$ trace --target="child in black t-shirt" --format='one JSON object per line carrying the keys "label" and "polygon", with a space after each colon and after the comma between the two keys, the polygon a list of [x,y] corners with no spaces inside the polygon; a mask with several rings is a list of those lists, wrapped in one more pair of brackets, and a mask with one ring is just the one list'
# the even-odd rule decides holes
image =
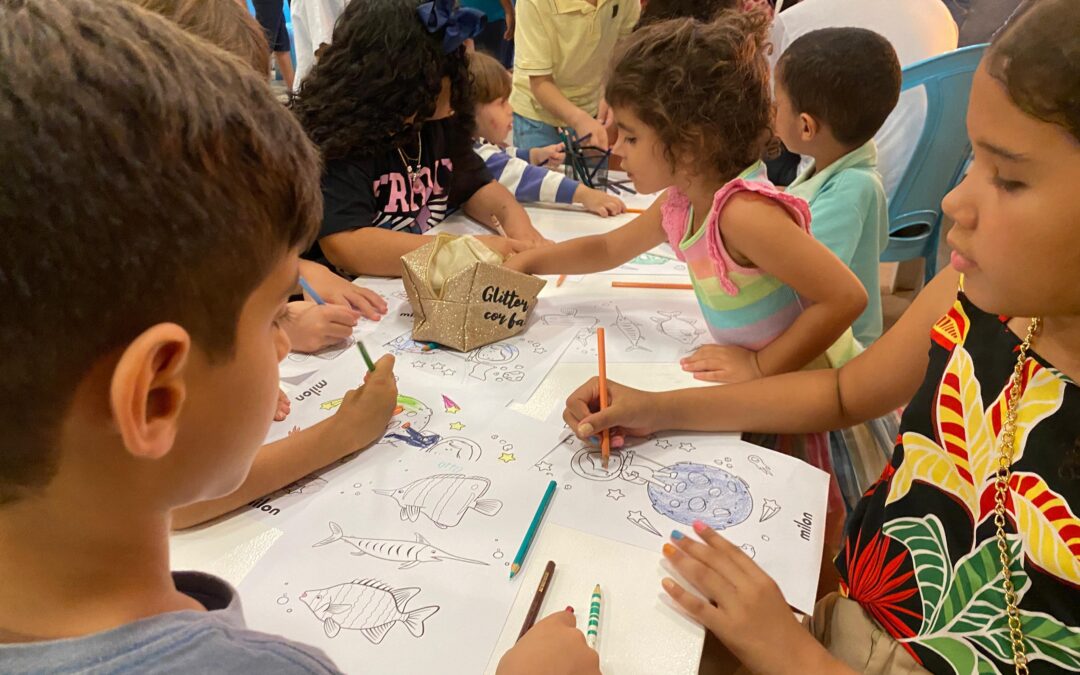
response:
{"label": "child in black t-shirt", "polygon": [[480,237],[505,256],[543,241],[511,193],[494,180],[472,148],[474,120],[464,43],[484,26],[481,13],[456,7],[453,0],[437,0],[417,6],[414,0],[354,0],[338,20],[332,42],[301,86],[292,105],[302,124],[321,150],[325,164],[323,178],[324,216],[318,242],[307,257],[323,259],[347,274],[400,275],[400,257],[425,243],[419,236],[444,219],[448,210],[458,207],[486,226],[496,217],[508,236]]}

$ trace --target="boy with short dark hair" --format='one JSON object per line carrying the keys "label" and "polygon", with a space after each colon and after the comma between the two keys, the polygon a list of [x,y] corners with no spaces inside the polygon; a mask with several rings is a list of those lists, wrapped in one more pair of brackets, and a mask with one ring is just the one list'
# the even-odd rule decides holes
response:
{"label": "boy with short dark hair", "polygon": [[[245,629],[237,594],[225,581],[200,573],[169,573],[169,514],[178,506],[225,495],[242,483],[269,425],[277,401],[278,363],[290,346],[278,322],[298,281],[298,251],[312,241],[321,216],[318,155],[294,118],[278,104],[258,75],[162,18],[120,0],[22,0],[0,2],[0,141],[7,171],[0,185],[0,347],[7,359],[0,381],[0,600],[0,663],[4,672],[337,673],[320,650]],[[546,652],[552,672],[598,673],[583,639],[569,615],[546,618],[510,652],[500,673],[535,673]]]}
{"label": "boy with short dark hair", "polygon": [[814,163],[788,187],[788,192],[810,202],[813,234],[847,264],[863,284],[869,298],[868,306],[853,325],[855,337],[866,347],[880,336],[883,328],[879,280],[879,258],[887,243],[888,219],[886,195],[876,168],[877,152],[872,139],[898,101],[902,76],[894,48],[882,35],[858,28],[830,28],[810,32],[793,42],[780,58],[775,72],[776,134],[791,151],[814,158]]}

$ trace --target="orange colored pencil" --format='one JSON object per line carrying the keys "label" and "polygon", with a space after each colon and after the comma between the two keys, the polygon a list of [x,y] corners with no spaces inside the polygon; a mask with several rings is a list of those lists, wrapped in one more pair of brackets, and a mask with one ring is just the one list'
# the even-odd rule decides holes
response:
{"label": "orange colored pencil", "polygon": [[627,213],[640,214],[644,213],[646,209],[636,208],[630,208],[629,206],[626,210]]}
{"label": "orange colored pencil", "polygon": [[693,284],[665,283],[643,282],[634,282],[614,281],[610,283],[613,288],[629,288],[652,289],[683,290],[693,290]]}
{"label": "orange colored pencil", "polygon": [[[606,409],[608,402],[608,397],[606,371],[605,332],[603,326],[597,329],[600,408],[600,410]],[[608,468],[610,453],[610,431],[606,428],[602,433],[601,449],[602,451],[602,465],[604,469]]]}
{"label": "orange colored pencil", "polygon": [[558,278],[556,282],[556,287],[561,287],[567,279],[567,275],[563,274],[558,276]]}

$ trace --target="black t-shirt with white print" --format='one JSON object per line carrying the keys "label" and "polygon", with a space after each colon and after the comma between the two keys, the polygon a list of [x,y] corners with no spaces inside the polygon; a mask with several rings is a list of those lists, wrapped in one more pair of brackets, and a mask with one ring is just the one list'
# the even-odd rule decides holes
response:
{"label": "black t-shirt with white print", "polygon": [[[452,118],[426,122],[421,129],[421,147],[404,149],[405,159],[393,147],[375,156],[349,157],[327,161],[322,178],[324,215],[318,238],[366,227],[376,227],[420,235],[444,220],[448,213],[471,198],[473,194],[494,180],[483,161],[472,149],[471,143],[450,143],[451,134],[459,133]],[[411,181],[405,161],[415,161],[417,149],[421,151],[419,167]],[[325,262],[321,249],[316,242],[304,257]]]}

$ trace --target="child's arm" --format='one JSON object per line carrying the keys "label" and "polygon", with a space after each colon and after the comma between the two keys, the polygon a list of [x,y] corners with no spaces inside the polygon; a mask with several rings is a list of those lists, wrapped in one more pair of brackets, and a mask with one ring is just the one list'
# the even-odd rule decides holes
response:
{"label": "child's arm", "polygon": [[775,433],[809,433],[842,428],[884,415],[908,403],[921,384],[928,364],[927,337],[936,321],[949,310],[956,296],[958,274],[951,268],[940,273],[919,295],[897,323],[872,346],[840,369],[795,372],[739,384],[658,392],[643,392],[609,382],[610,405],[599,413],[599,388],[595,377],[570,395],[563,418],[583,441],[604,429],[616,428],[616,434],[644,435],[666,429],[709,431],[749,431]]}
{"label": "child's arm", "polygon": [[608,233],[577,238],[549,246],[537,247],[511,257],[505,264],[509,268],[531,274],[584,274],[611,269],[647,251],[666,240],[664,232],[660,224],[660,208],[663,196],[640,216],[629,223]]}
{"label": "child's arm", "polygon": [[496,216],[509,238],[533,244],[543,243],[545,239],[533,226],[527,213],[510,192],[497,181],[492,181],[475,192],[462,206],[465,213],[487,227],[491,227],[492,216]]}
{"label": "child's arm", "polygon": [[701,592],[705,599],[691,593],[673,579],[665,578],[661,584],[666,592],[692,616],[721,640],[749,671],[768,675],[807,674],[854,675],[855,671],[829,653],[794,617],[775,582],[743,551],[700,522],[694,527],[704,544],[676,532],[662,551],[675,570]]}
{"label": "child's arm", "polygon": [[387,312],[387,303],[378,293],[355,285],[321,264],[307,260],[300,260],[300,275],[326,303],[337,305],[343,305],[359,311],[364,318],[377,321]]}
{"label": "child's arm", "polygon": [[490,143],[486,143],[477,148],[477,153],[484,161],[488,169],[497,181],[513,193],[516,200],[520,203],[534,202],[571,204],[580,203],[588,210],[604,217],[625,212],[625,205],[619,199],[588,187],[558,172],[539,166],[535,166]]}
{"label": "child's arm", "polygon": [[234,510],[260,497],[271,493],[379,439],[384,431],[396,405],[397,388],[393,373],[394,358],[387,354],[377,362],[375,371],[366,375],[364,385],[347,393],[336,414],[328,419],[260,449],[245,480],[237,490],[222,498],[191,504],[173,511],[172,528],[179,529],[190,527]]}
{"label": "child's arm", "polygon": [[[685,362],[686,369],[743,373],[748,362],[758,377],[798,370],[825,352],[852,324],[866,306],[866,292],[854,274],[821,244],[799,230],[788,214],[779,206],[757,195],[739,195],[732,199],[721,217],[720,225],[726,245],[734,257],[745,257],[755,266],[789,286],[803,299],[811,303],[783,334],[754,355],[746,350],[729,348],[711,363],[705,358]],[[738,377],[737,382],[752,377]]]}
{"label": "child's arm", "polygon": [[[401,276],[401,257],[433,240],[427,236],[394,231],[376,227],[365,227],[359,229],[330,235],[320,240],[320,245],[328,260],[336,267],[352,274],[391,277]],[[531,247],[531,243],[494,235],[476,237],[505,257]]]}

